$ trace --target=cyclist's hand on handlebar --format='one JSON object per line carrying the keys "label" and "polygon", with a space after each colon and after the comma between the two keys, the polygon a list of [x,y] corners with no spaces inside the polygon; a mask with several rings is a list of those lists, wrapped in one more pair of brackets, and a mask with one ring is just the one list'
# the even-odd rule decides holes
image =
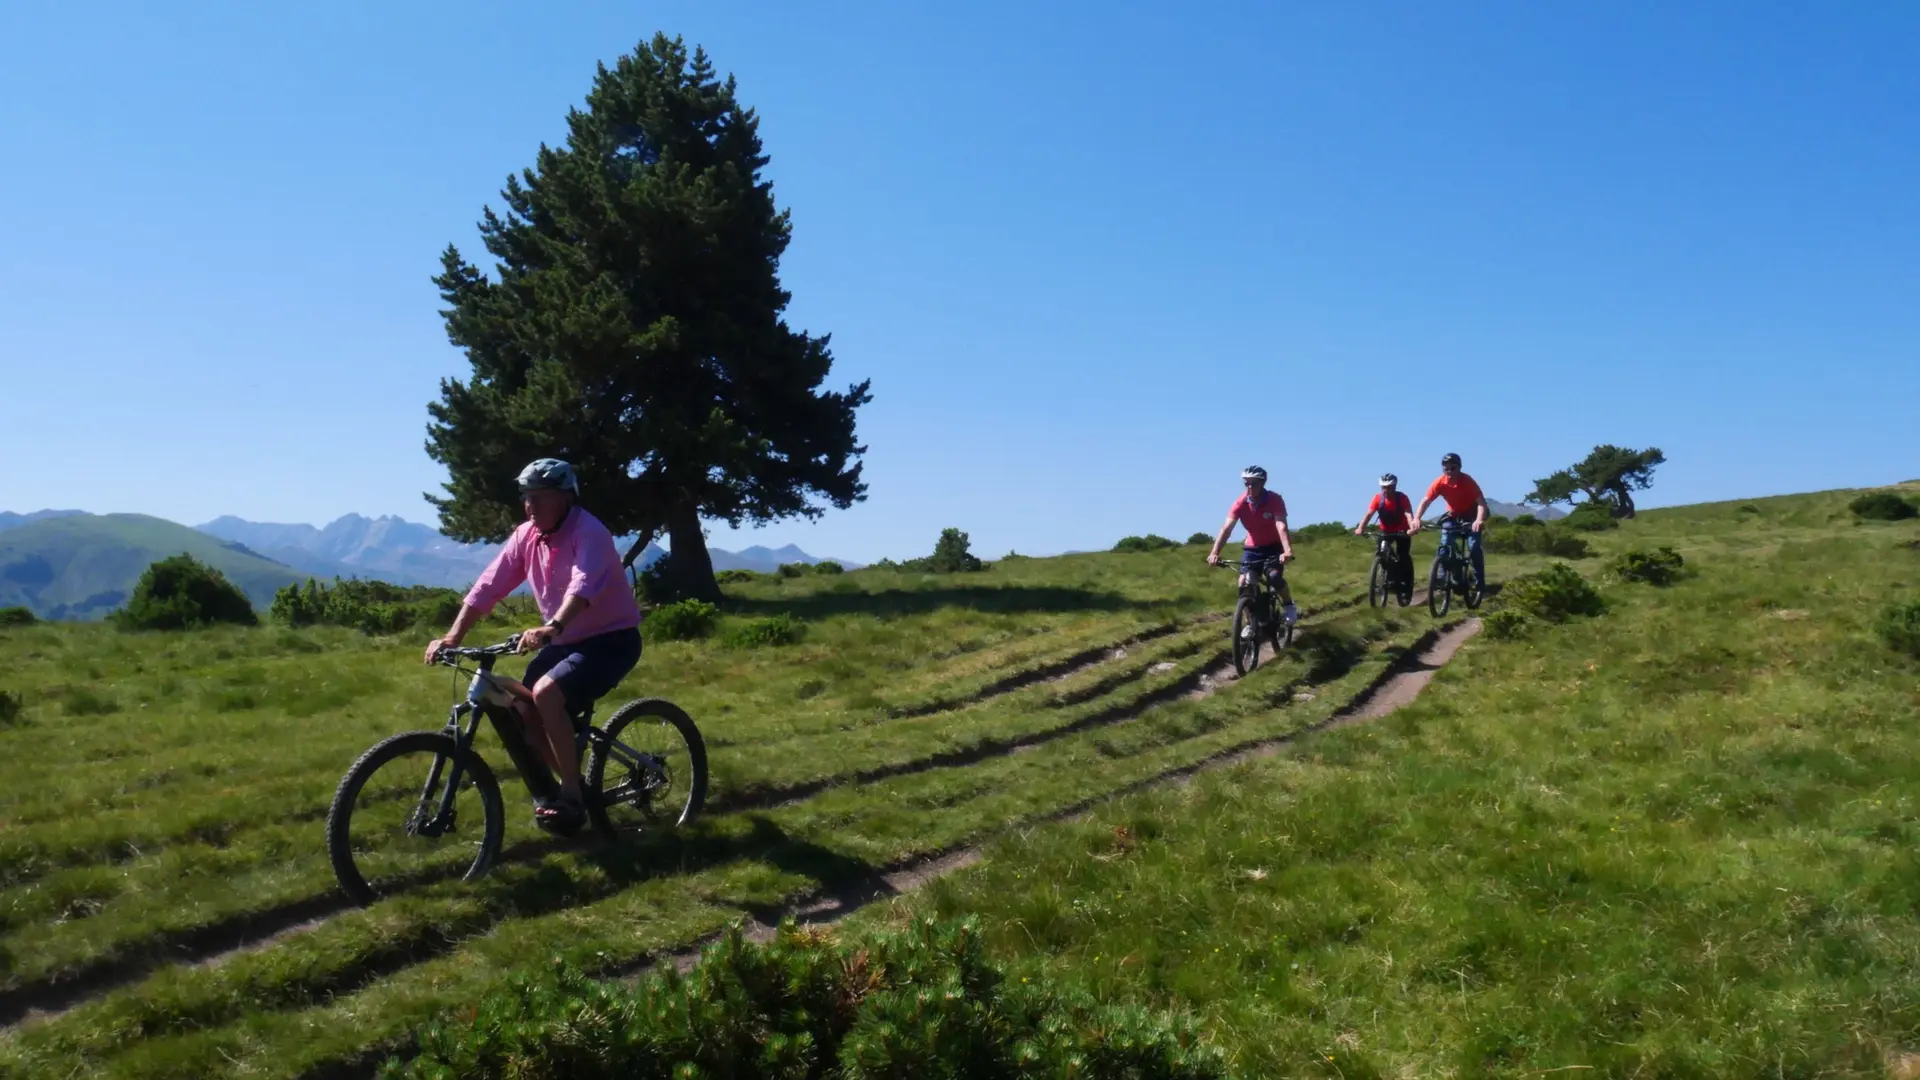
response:
{"label": "cyclist's hand on handlebar", "polygon": [[1220,562],[1220,556],[1218,552],[1211,552],[1208,556],[1206,561],[1209,566],[1217,566]]}
{"label": "cyclist's hand on handlebar", "polygon": [[1366,535],[1366,530],[1364,526],[1362,527],[1357,527],[1354,531],[1354,535],[1358,537]]}
{"label": "cyclist's hand on handlebar", "polygon": [[444,648],[452,646],[458,643],[446,638],[436,638],[428,643],[425,650],[424,662],[429,665],[436,663],[439,658],[440,651]]}
{"label": "cyclist's hand on handlebar", "polygon": [[521,632],[517,637],[516,651],[522,654],[536,650],[547,644],[559,632],[554,627],[546,626],[540,626]]}

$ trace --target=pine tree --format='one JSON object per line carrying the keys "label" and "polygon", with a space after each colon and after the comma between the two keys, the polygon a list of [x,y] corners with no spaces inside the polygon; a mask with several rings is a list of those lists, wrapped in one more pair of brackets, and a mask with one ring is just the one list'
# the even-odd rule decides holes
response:
{"label": "pine tree", "polygon": [[505,183],[505,217],[485,209],[479,232],[498,265],[490,279],[448,246],[438,284],[449,339],[468,354],[471,378],[442,380],[440,400],[430,404],[428,453],[449,468],[446,498],[431,497],[446,533],[466,541],[503,539],[522,518],[513,478],[524,463],[540,456],[564,457],[579,471],[585,504],[617,534],[669,535],[672,554],[666,574],[677,595],[718,599],[701,520],[722,520],[733,526],[821,514],[865,498],[853,414],[871,398],[864,380],[841,393],[820,390],[832,366],[828,337],[791,330],[782,314],[790,299],[778,278],[779,261],[791,237],[790,215],[775,207],[754,111],[739,104],[733,77],[719,82],[704,49],[689,54],[680,39],[657,35],[609,68],[600,65],[584,110],[570,110],[565,147],[541,147],[533,166]]}

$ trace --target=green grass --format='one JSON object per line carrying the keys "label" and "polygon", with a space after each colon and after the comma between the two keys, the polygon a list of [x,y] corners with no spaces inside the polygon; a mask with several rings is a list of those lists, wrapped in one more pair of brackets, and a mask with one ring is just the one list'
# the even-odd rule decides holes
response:
{"label": "green grass", "polygon": [[[109,1075],[291,1075],[390,1038],[554,953],[604,969],[687,943],[739,915],[1068,808],[1274,730],[1272,692],[1321,655],[1306,650],[1208,702],[1160,701],[1224,655],[1231,576],[1205,570],[1191,551],[1010,561],[984,574],[951,576],[872,571],[741,585],[712,641],[651,643],[620,696],[667,695],[698,717],[713,751],[712,815],[688,832],[622,850],[552,843],[532,829],[509,777],[511,859],[478,884],[437,886],[360,911],[342,910],[322,849],[321,818],[337,778],[360,750],[391,731],[436,726],[457,687],[445,673],[419,667],[417,634],[381,640],[325,627],[131,636],[85,625],[9,629],[26,721],[0,735],[5,771],[0,859],[1,992],[53,988],[78,978],[93,991],[66,1015],[20,1027],[0,1047],[0,1060],[25,1069],[79,1065]],[[1366,558],[1359,545],[1327,544],[1293,572],[1306,609],[1350,600]],[[1408,641],[1426,623],[1334,607],[1314,627],[1329,640]],[[784,614],[806,622],[799,643],[753,650],[726,644],[728,625]],[[250,948],[210,967],[168,961],[236,943]],[[317,916],[318,927],[261,943],[269,932]],[[73,701],[112,702],[113,711],[74,715]],[[474,640],[516,625],[498,620]]]}
{"label": "green grass", "polygon": [[[99,626],[11,626],[7,685],[25,707],[0,741],[0,1003],[38,992],[69,1010],[0,1035],[0,1075],[299,1076],[404,1043],[413,1027],[559,955],[592,971],[626,971],[752,914],[957,846],[1002,838],[988,863],[910,903],[981,912],[1011,962],[1049,965],[1111,999],[1192,1000],[1250,1076],[1324,1060],[1415,1074],[1523,1070],[1596,1052],[1588,985],[1620,988],[1657,971],[1679,983],[1640,1007],[1633,1061],[1710,1073],[1801,1037],[1775,1020],[1850,1032],[1853,1064],[1869,1042],[1902,1043],[1906,977],[1830,976],[1821,964],[1901,964],[1915,937],[1890,911],[1915,897],[1886,863],[1909,825],[1893,810],[1861,827],[1898,829],[1894,843],[1857,838],[1827,820],[1857,788],[1896,806],[1915,702],[1914,674],[1872,636],[1882,602],[1920,582],[1914,522],[1856,525],[1841,494],[1655,512],[1595,538],[1596,556],[1667,544],[1684,554],[1689,575],[1666,589],[1611,581],[1603,557],[1576,564],[1606,592],[1610,612],[1499,643],[1477,639],[1416,708],[1380,724],[1315,735],[1292,757],[1149,791],[1154,780],[1324,721],[1433,624],[1422,608],[1366,609],[1367,545],[1335,538],[1305,544],[1289,575],[1308,618],[1295,650],[1201,701],[1184,692],[1224,660],[1232,576],[1202,567],[1197,549],[1006,560],[985,573],[948,576],[871,570],[736,584],[712,639],[649,644],[618,698],[660,694],[689,709],[712,748],[711,814],[693,828],[619,847],[550,841],[530,826],[519,781],[506,775],[509,857],[480,882],[438,884],[361,910],[344,907],[325,860],[322,816],[340,775],[359,752],[390,732],[439,725],[459,685],[417,661],[422,631],[383,639],[326,627],[123,635]],[[1760,973],[1716,992],[1678,959],[1724,925],[1748,935],[1717,946]],[[1806,899],[1813,922],[1770,923],[1740,906],[1779,885]],[[797,642],[751,649],[729,642],[743,626],[781,615],[805,625]],[[1495,581],[1543,568],[1547,559],[1493,556]],[[1799,729],[1780,739],[1776,694],[1797,695]],[[1496,1031],[1529,1041],[1469,1059]],[[503,771],[506,756],[484,735],[481,752]],[[497,618],[475,642],[522,624]]]}
{"label": "green grass", "polygon": [[1577,1068],[1619,1076],[1879,1075],[1920,1045],[1920,796],[1920,666],[1879,643],[1873,621],[1888,598],[1920,594],[1919,531],[1906,524],[1854,528],[1838,495],[1761,501],[1757,522],[1731,505],[1647,513],[1600,542],[1610,549],[1671,543],[1697,573],[1669,587],[1606,584],[1609,612],[1502,643],[1474,641],[1412,706],[1378,723],[1332,730],[1280,757],[1101,806],[1080,823],[1006,837],[979,866],[856,922],[979,912],[999,953],[1117,1000],[1196,1009],[1244,1075],[1533,1076]]}

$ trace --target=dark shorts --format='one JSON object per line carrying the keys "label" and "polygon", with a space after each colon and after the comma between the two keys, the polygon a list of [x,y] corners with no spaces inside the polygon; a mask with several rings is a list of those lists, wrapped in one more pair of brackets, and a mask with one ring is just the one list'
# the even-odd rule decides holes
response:
{"label": "dark shorts", "polygon": [[1271,558],[1275,560],[1268,567],[1268,576],[1276,578],[1284,577],[1284,563],[1277,560],[1284,550],[1279,544],[1260,547],[1244,547],[1241,562],[1242,572],[1250,572],[1255,564],[1263,559]]}
{"label": "dark shorts", "polygon": [[642,650],[641,634],[637,627],[601,634],[564,645],[550,645],[542,649],[528,665],[523,681],[530,690],[541,676],[551,676],[561,688],[568,712],[578,712],[612,691],[637,664]]}

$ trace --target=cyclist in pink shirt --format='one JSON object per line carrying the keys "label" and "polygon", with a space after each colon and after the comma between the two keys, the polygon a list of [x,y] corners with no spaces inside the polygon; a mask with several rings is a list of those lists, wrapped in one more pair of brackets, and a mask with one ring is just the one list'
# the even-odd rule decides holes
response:
{"label": "cyclist in pink shirt", "polygon": [[1241,475],[1245,492],[1232,505],[1207,558],[1208,565],[1218,565],[1221,550],[1237,524],[1244,523],[1247,535],[1242,556],[1242,585],[1253,567],[1265,561],[1269,582],[1283,603],[1282,617],[1289,626],[1297,622],[1298,614],[1284,576],[1284,563],[1293,557],[1286,520],[1287,514],[1284,500],[1278,493],[1266,490],[1267,471],[1256,465],[1247,467]]}
{"label": "cyclist in pink shirt", "polygon": [[526,517],[472,587],[448,634],[428,644],[425,657],[430,664],[442,647],[458,645],[471,627],[523,582],[529,584],[544,623],[519,635],[520,652],[540,650],[529,663],[523,680],[532,692],[533,703],[515,702],[531,742],[560,779],[560,798],[536,803],[536,820],[544,826],[565,829],[578,826],[585,814],[577,743],[570,716],[611,691],[636,665],[641,654],[640,614],[608,528],[577,503],[579,484],[570,464],[545,457],[528,465],[517,478]]}

